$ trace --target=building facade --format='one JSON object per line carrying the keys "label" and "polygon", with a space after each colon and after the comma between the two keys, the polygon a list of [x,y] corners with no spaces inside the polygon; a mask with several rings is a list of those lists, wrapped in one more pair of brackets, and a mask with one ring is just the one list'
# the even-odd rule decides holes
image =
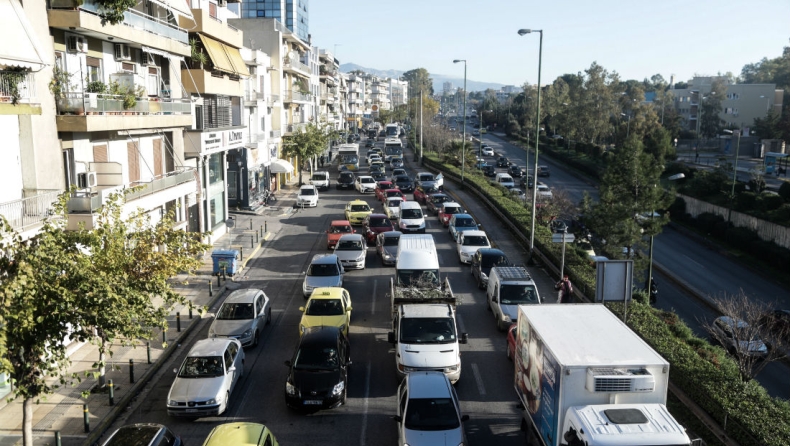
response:
{"label": "building facade", "polygon": [[254,0],[249,2],[242,2],[240,6],[240,16],[243,18],[270,18],[275,19],[282,23],[300,39],[305,42],[309,41],[309,0]]}

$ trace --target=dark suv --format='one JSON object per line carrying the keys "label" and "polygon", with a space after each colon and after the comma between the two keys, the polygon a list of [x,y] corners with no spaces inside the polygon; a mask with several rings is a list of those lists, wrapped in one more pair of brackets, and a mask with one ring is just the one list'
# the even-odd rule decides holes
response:
{"label": "dark suv", "polygon": [[313,411],[338,407],[346,402],[348,369],[351,365],[349,341],[339,327],[324,326],[307,328],[302,336],[291,360],[284,362],[289,369],[285,387],[285,397],[287,406],[292,408]]}
{"label": "dark suv", "polygon": [[514,178],[520,178],[523,176],[524,172],[519,166],[515,165],[510,165],[508,169],[508,173]]}
{"label": "dark suv", "polygon": [[341,172],[337,179],[336,185],[336,189],[354,189],[355,175],[351,172]]}
{"label": "dark suv", "polygon": [[492,165],[487,165],[482,168],[482,170],[484,175],[488,177],[494,177],[496,174],[496,167]]}
{"label": "dark suv", "polygon": [[479,288],[483,289],[487,286],[488,280],[488,276],[493,266],[513,266],[503,251],[493,248],[481,248],[476,251],[471,260],[471,273],[476,280]]}
{"label": "dark suv", "polygon": [[496,162],[496,166],[499,167],[507,167],[511,164],[510,163],[507,157],[503,156],[500,156],[497,160]]}

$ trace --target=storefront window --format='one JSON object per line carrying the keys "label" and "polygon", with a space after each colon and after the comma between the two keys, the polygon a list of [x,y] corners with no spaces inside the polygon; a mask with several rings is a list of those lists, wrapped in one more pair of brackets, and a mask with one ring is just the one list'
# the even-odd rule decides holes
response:
{"label": "storefront window", "polygon": [[211,197],[209,203],[211,223],[212,228],[214,228],[225,221],[224,193],[220,193]]}
{"label": "storefront window", "polygon": [[209,161],[208,165],[209,171],[209,184],[214,185],[212,184],[222,183],[224,180],[224,170],[222,153],[217,153],[209,156]]}

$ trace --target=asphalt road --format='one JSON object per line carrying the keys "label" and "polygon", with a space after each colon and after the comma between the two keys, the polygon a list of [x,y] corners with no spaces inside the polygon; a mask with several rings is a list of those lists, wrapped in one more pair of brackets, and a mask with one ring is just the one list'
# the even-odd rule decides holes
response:
{"label": "asphalt road", "polygon": [[[284,400],[284,385],[287,372],[284,361],[290,359],[298,340],[299,306],[304,303],[301,288],[303,274],[313,254],[327,252],[324,232],[331,220],[342,218],[345,203],[361,196],[358,192],[330,190],[322,193],[318,208],[299,210],[283,221],[284,225],[240,279],[242,287],[262,288],[273,302],[273,323],[263,331],[261,344],[256,349],[247,349],[244,376],[232,395],[230,408],[224,415],[191,421],[171,418],[166,414],[166,397],[174,375],[173,369],[178,367],[195,340],[206,337],[210,318],[191,338],[162,370],[115,426],[139,422],[157,422],[167,424],[190,445],[200,445],[212,428],[223,422],[247,421],[264,423],[272,429],[281,444],[296,445],[397,445],[397,429],[394,421],[396,382],[394,350],[386,341],[390,323],[389,301],[385,296],[394,268],[381,266],[374,248],[369,248],[366,270],[347,272],[344,285],[351,294],[353,311],[350,335],[352,366],[349,379],[348,404],[339,408],[306,415],[287,409]],[[428,233],[435,237],[443,273],[449,277],[454,291],[462,296],[463,302],[458,311],[459,331],[469,333],[469,343],[462,346],[462,378],[456,386],[463,412],[471,417],[465,424],[468,441],[473,444],[522,445],[524,440],[512,385],[513,364],[506,357],[506,336],[496,328],[493,316],[486,310],[484,291],[477,289],[468,266],[459,263],[454,243],[435,216],[428,216]],[[524,252],[485,210],[464,194],[459,197],[487,231],[495,245],[503,249],[515,263],[525,263]],[[540,270],[530,270],[547,302],[556,301],[552,280]],[[371,194],[364,197],[376,212],[383,209]]]}
{"label": "asphalt road", "polygon": [[[775,281],[761,275],[740,263],[724,256],[696,238],[690,237],[668,226],[654,238],[654,261],[662,266],[675,278],[682,280],[703,294],[715,297],[735,294],[742,291],[754,299],[758,299],[775,308],[790,308],[790,292]],[[704,321],[712,321],[718,314],[691,294],[677,286],[665,276],[657,273],[656,280],[659,285],[658,307],[673,310],[702,338],[708,337],[702,325]],[[579,202],[586,191],[597,199],[596,187],[546,156],[539,155],[539,164],[550,166],[552,176],[537,178],[556,190],[565,190],[574,201]],[[782,363],[771,363],[756,378],[772,396],[790,399],[790,367]],[[524,150],[498,137],[485,134],[482,140],[493,147],[496,154],[503,153],[512,161],[523,167],[526,163]],[[534,158],[530,157],[530,169],[534,164]],[[489,161],[494,158],[483,157]]]}

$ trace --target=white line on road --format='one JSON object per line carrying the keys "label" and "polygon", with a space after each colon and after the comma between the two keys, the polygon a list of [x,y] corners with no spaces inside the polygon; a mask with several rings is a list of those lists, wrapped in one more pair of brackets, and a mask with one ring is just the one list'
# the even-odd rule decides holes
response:
{"label": "white line on road", "polygon": [[689,257],[690,256],[684,255],[683,256],[685,257],[690,261],[702,268],[706,268],[703,265],[698,262],[697,262]]}
{"label": "white line on road", "polygon": [[486,393],[481,375],[480,374],[479,369],[476,363],[471,364],[472,369],[478,389],[480,395],[486,395]]}
{"label": "white line on road", "polygon": [[365,391],[363,404],[362,419],[362,425],[360,437],[360,446],[366,446],[366,432],[367,424],[368,404],[368,400],[370,385],[370,377],[371,365],[369,361],[366,365],[366,370]]}
{"label": "white line on road", "polygon": [[376,292],[377,284],[377,280],[374,280],[373,287],[373,291],[372,295],[373,297],[371,311],[372,314],[375,314],[375,309],[377,297]]}

